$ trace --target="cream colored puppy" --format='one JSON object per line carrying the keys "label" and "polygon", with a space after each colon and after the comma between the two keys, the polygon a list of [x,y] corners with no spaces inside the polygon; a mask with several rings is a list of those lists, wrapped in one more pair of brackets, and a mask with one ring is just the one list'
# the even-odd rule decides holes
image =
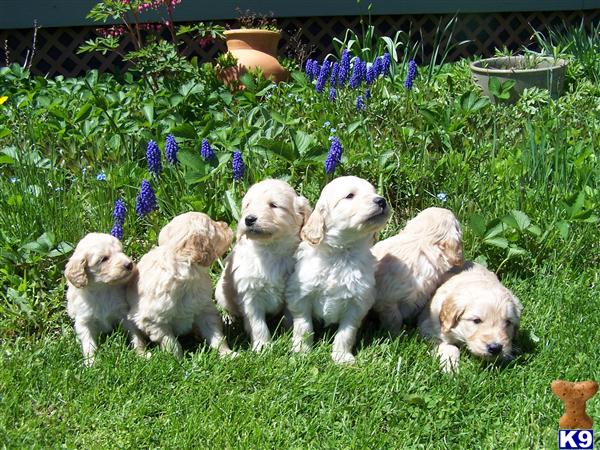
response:
{"label": "cream colored puppy", "polygon": [[243,198],[240,219],[237,230],[237,242],[225,263],[225,267],[217,285],[215,294],[218,304],[234,317],[243,317],[245,328],[251,337],[253,350],[260,351],[270,340],[270,333],[266,321],[266,315],[280,312],[284,306],[284,298],[285,284],[295,265],[294,254],[300,241],[300,231],[311,211],[308,201],[303,197],[298,195],[286,182],[278,180],[265,180],[252,186]]}
{"label": "cream colored puppy", "polygon": [[85,365],[93,364],[99,334],[109,332],[122,323],[125,329],[135,336],[138,334],[133,326],[127,321],[126,284],[135,272],[135,266],[131,259],[123,253],[121,242],[111,235],[98,233],[88,233],[78,244],[65,269],[65,276],[67,280],[67,313],[74,320],[75,330],[81,345]]}
{"label": "cream colored puppy", "polygon": [[374,309],[378,314],[382,325],[395,334],[399,333],[404,322],[416,319],[420,312],[442,282],[442,276],[453,267],[463,265],[462,236],[460,224],[452,212],[446,209],[433,207],[424,210],[408,222],[403,230],[397,235],[380,242],[373,246],[372,251],[377,260],[375,276],[376,284],[376,293]]}
{"label": "cream colored puppy", "polygon": [[297,264],[287,286],[287,303],[294,320],[293,335],[293,351],[307,351],[313,340],[312,316],[324,320],[325,324],[338,323],[339,327],[334,339],[332,357],[336,363],[351,363],[355,360],[352,351],[358,329],[364,317],[373,305],[375,292],[374,268],[375,260],[370,251],[375,232],[383,227],[389,216],[386,200],[377,194],[374,187],[368,181],[352,176],[336,178],[325,186],[312,214],[302,231],[303,241],[296,252]]}
{"label": "cream colored puppy", "polygon": [[[127,292],[127,300],[130,306],[129,318],[150,340],[159,344],[163,350],[171,351],[177,357],[182,357],[182,349],[176,337],[195,331],[199,332],[209,345],[223,355],[231,353],[223,334],[221,318],[212,299],[212,288],[208,270],[209,266],[226,251],[231,241],[233,233],[226,223],[213,221],[205,213],[189,212],[176,217],[162,229],[159,238],[159,245],[143,256],[138,265],[138,276],[131,280]],[[144,340],[137,340],[134,344],[139,352],[144,352],[145,344]]]}
{"label": "cream colored puppy", "polygon": [[448,279],[436,292],[433,298],[420,317],[420,328],[423,335],[438,340],[437,353],[444,371],[458,370],[459,364],[459,347],[465,345],[472,354],[484,359],[495,359],[501,357],[509,360],[512,356],[512,343],[518,331],[522,306],[520,302],[507,288],[502,285],[494,273],[475,263],[467,263],[464,270]]}

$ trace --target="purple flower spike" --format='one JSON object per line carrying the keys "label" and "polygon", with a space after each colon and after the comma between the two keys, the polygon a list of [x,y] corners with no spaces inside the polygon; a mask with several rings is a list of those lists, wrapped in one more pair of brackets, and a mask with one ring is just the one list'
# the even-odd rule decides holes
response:
{"label": "purple flower spike", "polygon": [[341,160],[343,149],[341,143],[337,137],[331,138],[331,143],[330,148],[325,161],[325,170],[326,174],[330,174],[334,172],[337,166]]}

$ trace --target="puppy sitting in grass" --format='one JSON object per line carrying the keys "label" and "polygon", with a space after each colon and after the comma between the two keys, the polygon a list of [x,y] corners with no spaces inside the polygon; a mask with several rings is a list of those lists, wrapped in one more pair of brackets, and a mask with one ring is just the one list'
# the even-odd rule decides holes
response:
{"label": "puppy sitting in grass", "polygon": [[377,260],[375,276],[376,284],[376,296],[374,308],[383,326],[393,334],[399,334],[404,322],[415,320],[442,281],[443,274],[454,267],[461,267],[464,263],[462,249],[462,234],[460,224],[452,212],[446,209],[433,207],[424,210],[408,222],[403,230],[395,236],[379,242],[373,246],[372,251]]}
{"label": "puppy sitting in grass", "polygon": [[135,338],[139,333],[132,324],[127,321],[126,285],[136,270],[134,263],[123,251],[121,242],[111,235],[98,233],[89,233],[77,245],[65,268],[65,276],[67,280],[67,313],[74,320],[75,330],[81,345],[85,366],[93,364],[100,334],[109,332],[122,323],[124,327]]}
{"label": "puppy sitting in grass", "polygon": [[439,287],[432,299],[421,315],[419,326],[423,335],[438,341],[437,352],[443,370],[447,372],[459,370],[459,347],[466,346],[472,354],[489,361],[499,358],[512,359],[512,343],[518,331],[522,306],[519,300],[505,287],[500,282],[495,274],[479,264],[468,262],[462,271],[451,275],[449,279]]}
{"label": "puppy sitting in grass", "polygon": [[[213,221],[205,213],[189,212],[176,217],[162,229],[159,238],[159,245],[143,256],[138,265],[138,275],[130,282],[127,293],[127,300],[130,306],[129,318],[151,341],[159,344],[161,349],[171,352],[177,357],[181,357],[183,352],[177,336],[186,335],[193,331],[198,332],[208,343],[211,348],[215,349],[222,355],[232,354],[223,335],[221,318],[212,299],[212,286],[208,270],[211,264],[226,251],[230,244],[233,233],[226,223]],[[139,352],[144,352],[145,344],[144,340],[136,340],[134,344]]]}
{"label": "puppy sitting in grass", "polygon": [[348,176],[335,179],[325,186],[312,214],[302,231],[303,242],[299,245],[295,270],[290,278],[287,289],[288,307],[293,317],[293,350],[297,352],[309,350],[313,339],[313,315],[328,324],[340,324],[333,343],[332,359],[337,363],[354,363],[352,351],[358,329],[363,319],[374,303],[375,289],[374,269],[375,259],[370,251],[375,233],[384,226],[389,216],[386,200],[377,194],[374,187],[367,181],[358,177]]}
{"label": "puppy sitting in grass", "polygon": [[266,321],[266,315],[279,313],[284,307],[284,298],[285,284],[294,267],[294,254],[300,241],[300,231],[311,211],[308,201],[303,197],[298,195],[286,182],[279,180],[265,180],[252,186],[243,198],[240,219],[237,230],[237,241],[230,255],[226,258],[225,267],[217,285],[215,294],[218,304],[233,317],[243,317],[245,328],[251,337],[253,351],[260,351],[270,340],[271,335]]}

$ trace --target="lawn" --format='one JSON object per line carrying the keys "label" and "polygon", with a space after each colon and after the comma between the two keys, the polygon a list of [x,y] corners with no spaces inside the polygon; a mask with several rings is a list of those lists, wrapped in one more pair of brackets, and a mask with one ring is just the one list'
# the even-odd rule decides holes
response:
{"label": "lawn", "polygon": [[[600,299],[598,206],[599,202],[600,89],[589,66],[598,63],[572,54],[563,97],[553,101],[543,90],[529,90],[516,104],[492,103],[471,84],[468,62],[421,64],[413,83],[405,83],[412,55],[400,47],[389,68],[369,84],[338,86],[332,101],[328,84],[321,93],[299,60],[285,62],[293,70],[290,82],[275,85],[253,74],[243,78],[247,89],[233,93],[219,82],[215,65],[187,62],[184,70],[149,77],[138,71],[117,76],[92,72],[75,79],[36,77],[17,65],[0,69],[0,284],[0,445],[7,447],[348,448],[555,448],[562,405],[549,389],[552,379],[600,380]],[[422,208],[438,205],[453,210],[463,225],[465,257],[488,264],[524,304],[517,360],[503,366],[486,365],[463,352],[461,372],[453,376],[441,373],[431,353],[432,345],[409,328],[399,339],[388,336],[369,319],[359,335],[356,365],[341,368],[330,361],[332,329],[319,330],[313,352],[303,356],[291,355],[290,331],[278,330],[272,347],[258,355],[248,350],[248,338],[238,325],[227,328],[228,338],[239,358],[222,360],[201,343],[186,340],[187,355],[179,361],[153,347],[150,360],[137,359],[119,330],[102,342],[95,366],[83,368],[80,350],[65,310],[63,269],[73,247],[86,232],[113,230],[113,206],[119,198],[126,204],[123,245],[136,260],[156,243],[158,232],[174,215],[191,210],[202,211],[235,227],[241,198],[251,184],[268,177],[283,178],[314,205],[323,186],[335,176],[358,175],[373,183],[395,212],[380,238],[391,236]],[[145,179],[157,194],[157,208],[146,214],[136,214],[136,198]],[[358,44],[350,46],[350,55],[372,62],[391,48],[377,39],[366,53]],[[343,146],[342,158],[333,173],[325,173],[325,159],[334,136]],[[150,140],[159,144],[162,170],[145,159]],[[176,162],[165,159],[165,139],[170,134],[177,142]],[[589,400],[588,413],[600,421],[600,400]],[[235,152],[244,160],[244,172],[231,170]],[[221,261],[212,270],[215,283],[221,269]],[[206,159],[208,144],[215,157]]]}

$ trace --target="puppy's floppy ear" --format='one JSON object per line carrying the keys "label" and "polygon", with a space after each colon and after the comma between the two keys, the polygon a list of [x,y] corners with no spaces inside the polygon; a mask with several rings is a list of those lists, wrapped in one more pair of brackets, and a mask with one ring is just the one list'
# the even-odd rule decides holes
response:
{"label": "puppy's floppy ear", "polygon": [[178,251],[185,255],[189,255],[194,263],[196,263],[204,267],[209,267],[217,257],[213,245],[206,236],[194,232],[192,235],[184,239]]}
{"label": "puppy's floppy ear", "polygon": [[230,245],[232,241],[233,237],[233,232],[226,222],[219,221],[218,223],[213,221],[212,225],[214,226],[217,239],[216,238],[217,242],[214,243],[214,252],[216,255],[216,257],[220,257],[226,252]]}
{"label": "puppy's floppy ear", "polygon": [[517,336],[520,326],[520,319],[521,313],[523,309],[523,305],[521,304],[520,300],[509,291],[508,296],[513,306],[511,309],[512,317],[511,317],[514,328],[513,339]]}
{"label": "puppy's floppy ear", "polygon": [[441,330],[443,333],[447,333],[453,328],[457,325],[460,318],[464,312],[464,309],[459,309],[452,297],[447,297],[442,304],[439,317],[440,320]]}
{"label": "puppy's floppy ear", "polygon": [[301,231],[301,238],[309,243],[314,246],[318,245],[322,240],[324,236],[324,222],[323,211],[324,207],[321,205],[317,205],[308,219]]}
{"label": "puppy's floppy ear", "polygon": [[78,252],[76,251],[71,257],[66,265],[65,270],[65,276],[69,282],[78,288],[82,288],[86,286],[88,282],[87,275],[85,270],[87,266],[87,258],[86,254],[80,251]]}
{"label": "puppy's floppy ear", "polygon": [[294,200],[294,207],[296,213],[300,219],[301,228],[306,224],[311,214],[312,210],[309,202],[304,196],[298,195]]}

